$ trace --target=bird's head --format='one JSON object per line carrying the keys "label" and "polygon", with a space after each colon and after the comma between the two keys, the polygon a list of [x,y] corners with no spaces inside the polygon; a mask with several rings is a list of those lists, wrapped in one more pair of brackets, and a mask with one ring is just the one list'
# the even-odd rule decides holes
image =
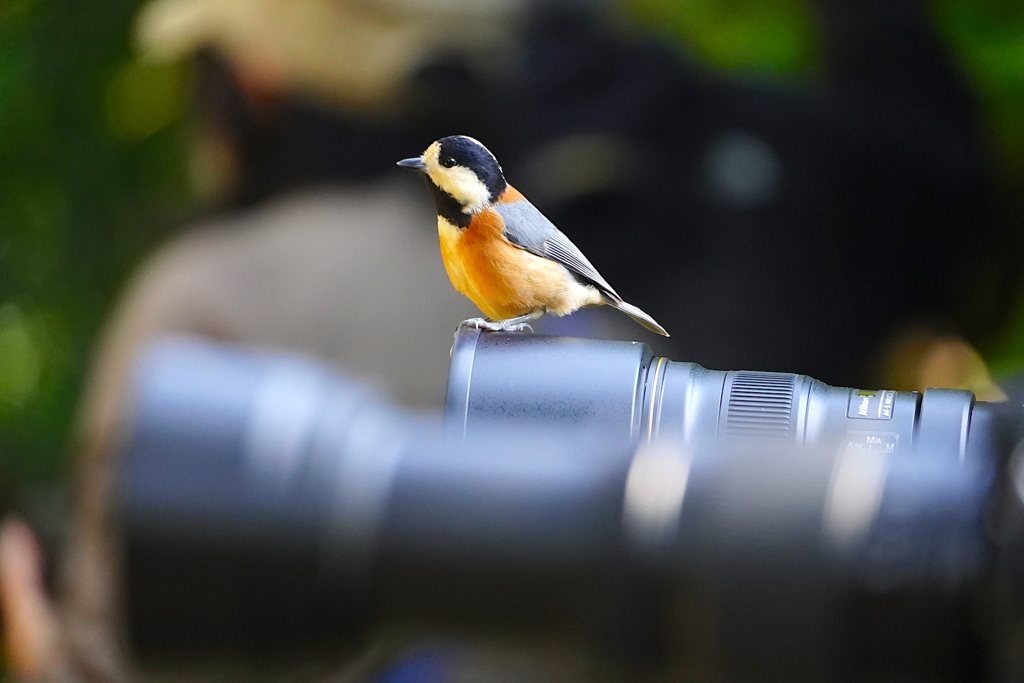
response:
{"label": "bird's head", "polygon": [[421,156],[399,161],[397,165],[419,171],[425,175],[433,187],[454,200],[464,214],[472,214],[493,204],[507,187],[500,165],[492,153],[478,141],[467,136],[456,135],[442,138],[431,144]]}

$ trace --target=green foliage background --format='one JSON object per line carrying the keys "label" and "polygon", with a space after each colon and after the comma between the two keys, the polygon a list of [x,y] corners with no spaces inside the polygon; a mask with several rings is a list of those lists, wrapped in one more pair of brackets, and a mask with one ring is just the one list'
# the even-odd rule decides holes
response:
{"label": "green foliage background", "polygon": [[[59,470],[84,366],[98,328],[131,267],[195,205],[184,179],[183,103],[188,81],[183,67],[153,67],[137,61],[129,46],[130,24],[139,3],[134,0],[0,0],[0,507],[16,485],[52,478]],[[815,65],[816,35],[805,5],[793,0],[622,0],[628,11],[640,21],[684,43],[687,49],[714,66],[768,75],[810,76]],[[1016,0],[937,0],[932,8],[954,50],[979,87],[1001,156],[1005,183],[1024,196],[1024,4]],[[1005,345],[988,353],[1004,367],[1024,362],[1024,318]]]}
{"label": "green foliage background", "polygon": [[153,68],[137,64],[130,53],[128,35],[138,3],[133,0],[0,0],[0,502],[15,484],[54,477],[62,459],[82,373],[94,336],[127,272],[173,222],[189,202],[183,178],[180,129],[167,125],[179,117],[185,85],[181,69]]}

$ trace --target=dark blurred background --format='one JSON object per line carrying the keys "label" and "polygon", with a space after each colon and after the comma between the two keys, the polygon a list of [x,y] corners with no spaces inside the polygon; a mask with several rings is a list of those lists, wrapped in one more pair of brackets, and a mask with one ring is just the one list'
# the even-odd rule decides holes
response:
{"label": "dark blurred background", "polygon": [[[86,364],[98,329],[131,269],[178,228],[209,209],[204,188],[204,160],[190,153],[187,98],[193,73],[187,64],[157,65],[138,60],[128,37],[139,3],[133,0],[3,0],[0,4],[0,348],[0,508],[19,490],[53,480],[62,471],[71,420]],[[814,83],[820,62],[815,25],[807,7],[794,0],[622,0],[625,13],[637,27],[658,34],[691,61],[772,85]],[[938,0],[930,6],[951,50],[981,97],[999,183],[1011,199],[1024,194],[1024,4],[1014,0]],[[998,375],[1024,365],[1024,309],[980,350]],[[1010,207],[1014,226],[1024,219],[1019,201]]]}

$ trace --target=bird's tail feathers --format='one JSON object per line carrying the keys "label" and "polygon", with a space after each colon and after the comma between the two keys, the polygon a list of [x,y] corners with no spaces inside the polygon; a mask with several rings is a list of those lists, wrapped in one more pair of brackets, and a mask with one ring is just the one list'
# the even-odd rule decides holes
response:
{"label": "bird's tail feathers", "polygon": [[649,315],[637,307],[625,302],[621,300],[610,300],[607,304],[624,313],[649,330],[663,336],[668,337],[670,336],[666,330],[661,326]]}

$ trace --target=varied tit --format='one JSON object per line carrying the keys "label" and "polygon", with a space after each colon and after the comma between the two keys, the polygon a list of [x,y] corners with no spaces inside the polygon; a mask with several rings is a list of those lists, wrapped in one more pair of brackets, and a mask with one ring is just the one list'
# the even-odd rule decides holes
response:
{"label": "varied tit", "polygon": [[586,306],[609,305],[625,313],[646,328],[664,336],[669,335],[652,317],[623,300],[575,245],[518,191],[506,182],[497,159],[477,140],[464,136],[449,136],[432,143],[420,157],[401,160],[397,165],[424,173],[436,204],[441,253],[448,274],[455,288],[473,301],[487,317],[463,321],[463,325],[497,331],[515,331],[527,328],[529,322],[550,312],[562,317]]}

